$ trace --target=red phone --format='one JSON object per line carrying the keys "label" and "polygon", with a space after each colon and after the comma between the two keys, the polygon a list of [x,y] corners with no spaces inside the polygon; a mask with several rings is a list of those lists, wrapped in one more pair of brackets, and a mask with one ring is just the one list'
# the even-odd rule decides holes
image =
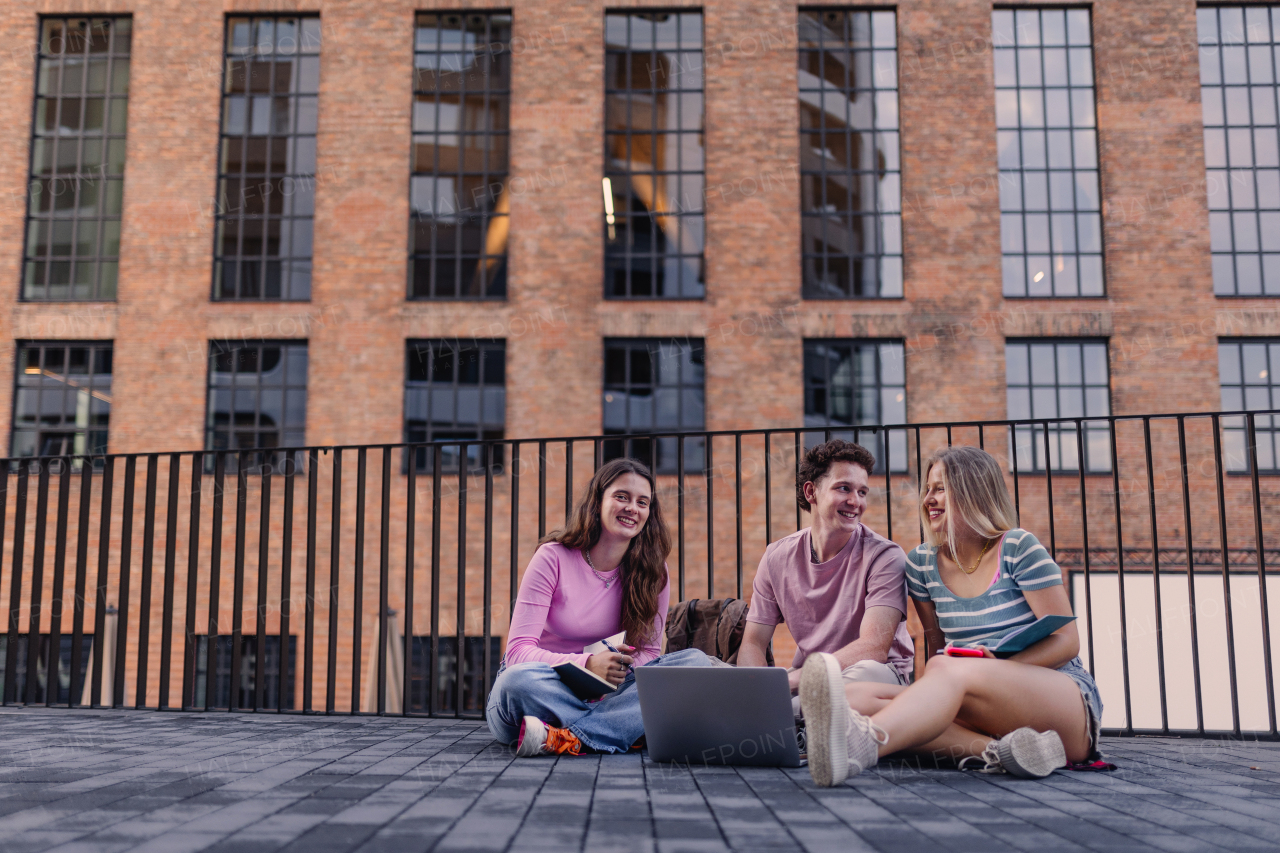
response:
{"label": "red phone", "polygon": [[956,647],[949,645],[944,648],[943,653],[949,656],[970,657],[980,658],[985,657],[983,650],[976,648]]}

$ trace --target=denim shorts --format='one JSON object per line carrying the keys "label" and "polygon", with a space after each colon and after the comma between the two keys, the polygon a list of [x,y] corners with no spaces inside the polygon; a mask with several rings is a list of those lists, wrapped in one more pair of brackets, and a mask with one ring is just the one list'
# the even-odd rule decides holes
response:
{"label": "denim shorts", "polygon": [[1092,754],[1097,755],[1103,709],[1103,705],[1100,693],[1096,683],[1091,675],[1083,665],[1081,659],[1077,656],[1061,666],[1056,670],[1070,676],[1080,689],[1089,718],[1088,722]]}

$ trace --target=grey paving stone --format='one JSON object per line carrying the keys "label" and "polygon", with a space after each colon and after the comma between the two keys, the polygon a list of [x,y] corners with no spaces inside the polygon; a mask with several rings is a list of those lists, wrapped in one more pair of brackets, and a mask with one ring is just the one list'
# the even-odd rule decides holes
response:
{"label": "grey paving stone", "polygon": [[129,849],[226,853],[271,851],[586,850],[657,851],[676,850],[936,851],[1273,850],[1280,831],[1280,744],[1145,738],[1107,741],[1105,748],[1122,769],[1114,774],[1057,774],[1040,782],[962,773],[895,759],[832,789],[817,789],[804,769],[693,767],[655,764],[642,754],[514,760],[509,748],[493,743],[481,721],[170,713],[0,708],[0,851],[57,850],[61,853],[121,853]]}

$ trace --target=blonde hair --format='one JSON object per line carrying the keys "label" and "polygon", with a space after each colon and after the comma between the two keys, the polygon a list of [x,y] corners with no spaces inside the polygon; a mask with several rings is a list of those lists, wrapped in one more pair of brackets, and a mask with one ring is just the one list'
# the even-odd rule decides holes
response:
{"label": "blonde hair", "polygon": [[941,465],[941,475],[946,492],[947,503],[945,540],[953,560],[956,553],[956,529],[968,528],[989,540],[1017,527],[1017,515],[999,464],[993,456],[981,449],[969,446],[953,446],[938,451],[930,456],[924,468],[925,478],[920,499],[920,515],[927,544],[937,549],[942,543],[930,526],[927,512],[924,506],[928,475],[935,465]]}

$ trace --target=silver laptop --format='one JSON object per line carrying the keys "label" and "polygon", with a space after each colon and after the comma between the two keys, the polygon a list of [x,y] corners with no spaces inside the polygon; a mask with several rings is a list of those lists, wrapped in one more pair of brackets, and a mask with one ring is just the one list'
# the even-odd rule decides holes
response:
{"label": "silver laptop", "polygon": [[645,666],[634,670],[649,755],[654,761],[705,764],[797,767],[801,765],[786,669],[771,667],[705,667]]}

